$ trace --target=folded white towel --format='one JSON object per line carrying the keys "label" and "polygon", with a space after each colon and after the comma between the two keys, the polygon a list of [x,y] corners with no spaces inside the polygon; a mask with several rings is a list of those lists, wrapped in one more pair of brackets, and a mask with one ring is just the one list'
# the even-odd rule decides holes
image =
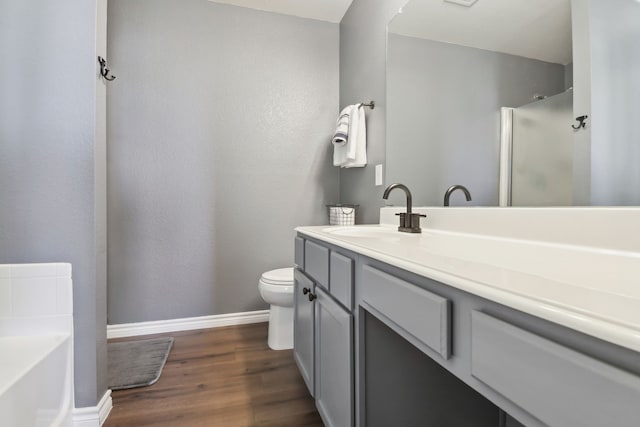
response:
{"label": "folded white towel", "polygon": [[366,144],[366,128],[365,113],[362,104],[357,104],[350,118],[349,136],[347,144],[348,149],[346,162],[341,166],[346,168],[359,167],[363,167],[367,165]]}

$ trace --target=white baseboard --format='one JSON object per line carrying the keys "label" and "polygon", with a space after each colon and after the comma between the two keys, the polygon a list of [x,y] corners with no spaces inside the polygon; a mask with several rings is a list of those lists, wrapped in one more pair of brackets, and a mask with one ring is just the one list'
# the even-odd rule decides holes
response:
{"label": "white baseboard", "polygon": [[99,418],[100,422],[100,426],[102,426],[106,420],[110,413],[113,407],[113,403],[111,395],[111,391],[109,388],[105,393],[100,401],[98,405]]}
{"label": "white baseboard", "polygon": [[112,405],[111,390],[107,390],[96,406],[92,407],[76,408],[73,411],[73,427],[101,427],[106,420],[113,406]]}
{"label": "white baseboard", "polygon": [[107,339],[144,335],[211,328],[263,322],[269,321],[269,310],[260,310],[258,311],[235,313],[188,318],[163,320],[124,324],[107,325]]}

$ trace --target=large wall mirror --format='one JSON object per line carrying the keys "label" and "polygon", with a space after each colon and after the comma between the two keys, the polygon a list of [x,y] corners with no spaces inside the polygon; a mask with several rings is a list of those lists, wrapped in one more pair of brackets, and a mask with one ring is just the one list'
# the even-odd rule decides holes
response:
{"label": "large wall mirror", "polygon": [[[387,60],[387,138],[386,183],[403,182],[412,190],[415,205],[442,206],[444,193],[451,185],[460,184],[469,189],[473,200],[467,203],[461,191],[451,198],[451,206],[529,206],[640,205],[640,30],[640,0],[410,0],[388,25]],[[400,197],[392,203],[403,204]]]}

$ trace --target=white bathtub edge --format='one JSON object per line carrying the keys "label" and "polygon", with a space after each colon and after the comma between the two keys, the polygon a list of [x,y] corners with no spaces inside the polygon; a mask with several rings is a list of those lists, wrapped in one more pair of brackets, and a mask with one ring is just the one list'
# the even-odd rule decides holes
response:
{"label": "white bathtub edge", "polygon": [[73,411],[73,427],[99,427],[103,425],[113,407],[111,394],[111,390],[107,390],[96,406],[91,407],[75,408]]}

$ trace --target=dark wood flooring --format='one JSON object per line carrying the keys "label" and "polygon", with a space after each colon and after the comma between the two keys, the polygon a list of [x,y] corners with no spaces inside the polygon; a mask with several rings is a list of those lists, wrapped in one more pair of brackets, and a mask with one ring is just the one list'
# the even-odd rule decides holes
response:
{"label": "dark wood flooring", "polygon": [[323,427],[322,422],[297,368],[291,350],[273,351],[267,347],[267,323],[254,324],[121,339],[113,341],[122,341],[164,336],[174,336],[175,342],[158,383],[147,387],[112,392],[113,408],[103,427],[137,427],[152,426],[156,427],[237,426],[312,426]]}

